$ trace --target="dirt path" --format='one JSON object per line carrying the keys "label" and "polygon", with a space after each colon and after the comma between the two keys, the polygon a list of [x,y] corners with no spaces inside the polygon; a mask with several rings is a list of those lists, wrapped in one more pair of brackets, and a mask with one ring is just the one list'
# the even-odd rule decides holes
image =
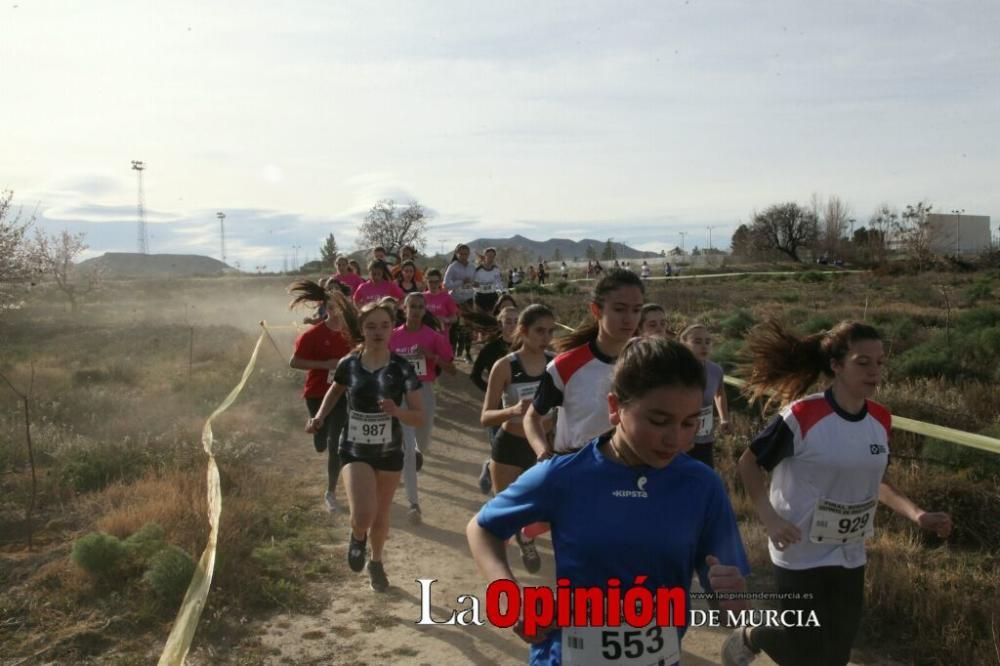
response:
{"label": "dirt path", "polygon": [[[523,664],[527,662],[527,647],[510,631],[486,626],[422,626],[415,624],[420,614],[420,589],[416,578],[433,578],[433,615],[437,621],[449,617],[451,610],[468,607],[455,601],[458,595],[471,594],[484,598],[484,585],[469,554],[463,528],[485,500],[477,487],[477,476],[489,452],[484,431],[478,424],[479,393],[462,371],[453,378],[445,377],[439,388],[433,447],[420,474],[420,490],[424,521],[419,527],[407,523],[405,498],[401,483],[392,516],[392,527],[384,561],[392,588],[384,595],[370,591],[366,573],[354,574],[346,566],[347,512],[343,509],[334,516],[325,513],[320,500],[326,469],[317,459],[301,455],[305,448],[291,443],[286,451],[276,454],[276,462],[286,467],[290,483],[315,488],[317,513],[330,522],[329,541],[321,546],[328,551],[334,568],[327,606],[316,614],[279,614],[262,623],[233,652],[240,663],[341,664]],[[684,639],[684,665],[718,664],[719,650],[728,631],[721,629],[693,628]],[[524,572],[515,548],[509,552],[520,580],[532,584],[553,583],[554,571],[550,541],[540,538],[543,567],[535,577]],[[219,663],[210,648],[202,647],[192,652],[192,664]],[[337,491],[342,507],[347,507],[342,488]],[[773,664],[764,657],[754,664]]]}

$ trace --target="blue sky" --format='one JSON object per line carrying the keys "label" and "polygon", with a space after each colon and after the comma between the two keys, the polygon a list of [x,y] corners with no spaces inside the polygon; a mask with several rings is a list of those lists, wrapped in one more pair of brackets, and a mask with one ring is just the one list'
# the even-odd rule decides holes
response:
{"label": "blue sky", "polygon": [[300,245],[300,259],[316,254],[321,239],[332,231],[342,246],[352,247],[357,222],[378,198],[417,199],[434,213],[429,234],[431,251],[480,236],[611,237],[647,249],[670,248],[687,232],[686,246],[706,245],[709,225],[716,245],[726,245],[735,226],[771,203],[838,194],[861,222],[883,201],[900,207],[926,198],[939,209],[1000,216],[1000,4],[993,2],[790,2],[348,2],[87,2],[14,0],[0,9],[0,55],[6,87],[0,118],[4,133],[0,180],[26,208],[38,207],[42,227],[86,231],[93,252],[134,250],[136,183],[130,160],[146,161],[145,190],[152,251],[219,255],[216,210],[226,211],[228,259],[275,268]]}

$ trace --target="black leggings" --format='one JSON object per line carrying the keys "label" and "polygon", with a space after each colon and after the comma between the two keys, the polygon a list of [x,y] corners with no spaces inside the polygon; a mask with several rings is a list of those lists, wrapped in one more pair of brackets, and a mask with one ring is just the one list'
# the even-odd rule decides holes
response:
{"label": "black leggings", "polygon": [[[328,476],[329,490],[335,490],[341,467],[341,461],[338,452],[338,444],[347,419],[347,400],[343,395],[325,419],[322,427],[313,435],[314,446],[318,452],[328,451]],[[306,398],[306,405],[311,417],[316,415],[322,403],[322,398]]]}
{"label": "black leggings", "polygon": [[864,566],[850,569],[838,566],[828,566],[802,570],[792,570],[774,566],[778,592],[784,594],[794,593],[812,598],[802,599],[789,598],[780,600],[781,610],[803,610],[803,622],[808,621],[808,611],[815,611],[820,627],[756,627],[750,633],[751,649],[763,651],[781,666],[842,666],[848,663],[852,645],[860,625],[864,602]]}
{"label": "black leggings", "polygon": [[471,303],[461,305],[458,319],[451,327],[449,331],[449,339],[454,351],[454,357],[457,358],[463,354],[467,357],[471,355],[471,333],[467,325],[464,324],[461,317],[461,310],[467,311],[472,309]]}

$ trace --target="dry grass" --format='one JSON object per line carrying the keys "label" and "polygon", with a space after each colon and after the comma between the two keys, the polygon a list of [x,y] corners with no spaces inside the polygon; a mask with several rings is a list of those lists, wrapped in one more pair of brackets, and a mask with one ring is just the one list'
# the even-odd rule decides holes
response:
{"label": "dry grass", "polygon": [[[59,659],[69,662],[92,655],[144,655],[151,635],[163,636],[171,614],[151,605],[141,584],[124,581],[118,589],[101,589],[67,559],[72,538],[94,529],[125,537],[152,521],[163,526],[167,541],[198,557],[206,539],[204,460],[199,441],[203,419],[234,384],[249,354],[261,317],[286,324],[299,317],[286,312],[285,278],[111,282],[99,301],[83,305],[82,316],[68,325],[61,307],[39,302],[0,321],[0,370],[22,384],[33,362],[36,372],[35,425],[37,457],[43,471],[38,521],[39,552],[25,554],[21,544],[27,477],[19,417],[9,395],[0,395],[0,588],[0,620],[20,629],[0,634],[0,654],[29,653],[49,639],[65,641]],[[924,506],[952,512],[957,527],[949,546],[919,535],[913,526],[880,511],[878,538],[872,541],[863,645],[918,663],[988,663],[995,658],[990,635],[1000,616],[997,606],[1000,505],[996,480],[918,460],[926,444],[921,438],[897,436],[892,450],[916,459],[894,461],[890,474],[899,487]],[[319,525],[306,509],[316,498],[298,497],[281,474],[256,462],[302,424],[302,407],[295,398],[302,378],[266,345],[257,372],[237,404],[216,423],[216,450],[223,476],[224,504],[215,581],[199,632],[202,641],[233,629],[228,619],[279,607],[308,608],[307,582],[314,576],[336,576],[315,552]],[[724,338],[720,323],[740,310],[756,322],[772,316],[803,328],[822,328],[830,320],[867,317],[886,333],[893,359],[934,337],[945,324],[944,293],[957,309],[974,277],[948,275],[898,276],[842,275],[831,279],[807,273],[795,276],[653,282],[648,297],[666,307],[673,329],[701,320],[716,330],[727,355],[738,355],[741,337]],[[994,383],[890,376],[879,397],[900,414],[975,430],[998,426],[1000,387]],[[735,460],[762,425],[761,417],[732,401],[734,434],[720,440],[716,466],[729,487],[758,589],[771,585],[765,535],[735,475]],[[575,293],[517,296],[522,305],[539,300],[555,307],[562,321],[573,325],[585,319],[586,284]],[[275,332],[283,353],[288,353],[294,330]],[[980,289],[979,306],[997,305],[991,291]],[[100,640],[92,628],[113,618]],[[188,366],[193,327],[194,355]]]}

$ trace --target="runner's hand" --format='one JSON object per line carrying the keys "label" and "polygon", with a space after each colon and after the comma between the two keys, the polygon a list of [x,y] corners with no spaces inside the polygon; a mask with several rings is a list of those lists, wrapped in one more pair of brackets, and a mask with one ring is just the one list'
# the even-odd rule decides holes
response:
{"label": "runner's hand", "polygon": [[[715,555],[708,555],[705,562],[709,567],[708,576],[712,591],[716,593],[737,593],[746,591],[746,582],[740,570],[736,566],[723,565]],[[719,600],[719,607],[723,610],[739,611],[746,608],[747,604],[745,599]]]}
{"label": "runner's hand", "polygon": [[554,450],[547,446],[544,452],[537,457],[537,461],[541,462],[550,458],[554,457]]}
{"label": "runner's hand", "polygon": [[537,644],[543,642],[546,638],[547,634],[552,631],[555,627],[554,625],[546,627],[537,627],[535,635],[529,637],[524,632],[524,622],[522,618],[514,625],[513,629],[517,636],[527,643],[532,644]]}
{"label": "runner's hand", "polygon": [[940,512],[931,513],[927,512],[922,512],[918,517],[916,523],[923,529],[933,532],[940,538],[947,538],[950,534],[952,530],[952,523],[950,515],[946,513]]}
{"label": "runner's hand", "polygon": [[767,533],[771,541],[779,551],[783,551],[790,545],[797,543],[801,540],[801,532],[797,526],[775,514],[774,516],[764,522]]}
{"label": "runner's hand", "polygon": [[309,418],[307,422],[305,429],[306,432],[310,434],[314,434],[320,430],[323,423],[323,419],[313,418]]}
{"label": "runner's hand", "polygon": [[399,411],[399,407],[393,400],[389,399],[383,399],[378,402],[379,406],[382,411],[388,415],[393,417],[397,416]]}
{"label": "runner's hand", "polygon": [[522,416],[526,414],[528,407],[532,404],[532,399],[522,399],[516,404],[508,408],[508,414],[512,417]]}
{"label": "runner's hand", "polygon": [[729,421],[720,421],[718,425],[718,432],[721,434],[732,434],[732,427]]}

